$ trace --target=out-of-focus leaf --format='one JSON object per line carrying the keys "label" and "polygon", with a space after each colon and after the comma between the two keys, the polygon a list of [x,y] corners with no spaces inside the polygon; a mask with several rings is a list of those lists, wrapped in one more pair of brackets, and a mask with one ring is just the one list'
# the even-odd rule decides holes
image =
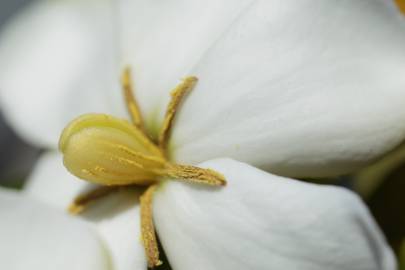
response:
{"label": "out-of-focus leaf", "polygon": [[402,240],[405,239],[405,180],[404,182],[405,174],[405,165],[403,165],[398,168],[394,169],[386,178],[379,187],[369,199],[368,203],[372,212],[382,229],[385,233],[391,245],[397,253],[399,252]]}
{"label": "out-of-focus leaf", "polygon": [[158,238],[159,249],[160,255],[160,259],[163,263],[163,264],[157,267],[155,267],[155,270],[172,270],[172,268],[170,264],[162,246]]}
{"label": "out-of-focus leaf", "polygon": [[362,170],[354,175],[353,189],[358,193],[365,199],[369,199],[372,195],[379,187],[389,177],[392,172],[403,164],[405,164],[405,144],[403,144],[397,148],[372,165]]}
{"label": "out-of-focus leaf", "polygon": [[402,243],[399,256],[400,270],[405,270],[405,238],[402,242]]}

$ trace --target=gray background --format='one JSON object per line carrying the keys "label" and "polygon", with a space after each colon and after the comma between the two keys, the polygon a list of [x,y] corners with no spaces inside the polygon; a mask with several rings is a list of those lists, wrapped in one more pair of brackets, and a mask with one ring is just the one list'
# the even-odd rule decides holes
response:
{"label": "gray background", "polygon": [[[21,140],[7,124],[1,114],[1,104],[0,106],[0,185],[9,187],[20,188],[23,184],[26,177],[29,173],[37,158],[41,150],[36,148]],[[32,1],[33,0],[0,0],[0,31],[4,26],[8,19],[20,9]]]}

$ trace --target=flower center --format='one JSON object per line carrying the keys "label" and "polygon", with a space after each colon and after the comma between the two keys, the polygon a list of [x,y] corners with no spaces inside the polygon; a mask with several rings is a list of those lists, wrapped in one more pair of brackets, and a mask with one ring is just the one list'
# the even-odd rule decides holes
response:
{"label": "flower center", "polygon": [[226,184],[225,178],[219,173],[210,169],[205,169],[189,165],[182,165],[173,163],[168,160],[167,147],[171,132],[173,122],[181,102],[189,91],[193,88],[197,81],[196,77],[188,77],[171,92],[171,97],[159,135],[157,142],[152,141],[145,130],[141,113],[133,93],[130,70],[126,68],[121,79],[127,108],[133,123],[109,115],[101,114],[88,114],[80,116],[74,120],[63,130],[59,144],[59,149],[63,154],[65,167],[74,175],[82,179],[105,186],[78,196],[69,208],[70,213],[77,214],[84,210],[89,203],[113,192],[124,186],[148,186],[145,192],[141,197],[141,232],[149,267],[153,267],[161,264],[152,216],[152,208],[153,196],[158,184],[168,178],[209,185],[221,186]]}

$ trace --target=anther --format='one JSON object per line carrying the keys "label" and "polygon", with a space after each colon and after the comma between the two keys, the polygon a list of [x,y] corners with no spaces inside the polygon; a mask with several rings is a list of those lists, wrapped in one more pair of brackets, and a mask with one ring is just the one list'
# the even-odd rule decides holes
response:
{"label": "anther", "polygon": [[159,259],[159,253],[157,241],[155,231],[153,220],[152,205],[153,199],[153,195],[157,187],[156,185],[152,185],[146,190],[140,198],[141,223],[141,231],[142,239],[145,250],[146,255],[149,268],[153,268],[162,264],[162,263]]}
{"label": "anther", "polygon": [[131,71],[129,67],[126,67],[123,72],[122,75],[121,79],[121,83],[128,112],[134,125],[143,130],[143,122],[141,112],[134,95],[134,88],[133,83],[131,77]]}
{"label": "anther", "polygon": [[180,104],[183,99],[187,93],[193,89],[198,80],[195,76],[191,76],[185,78],[182,83],[178,85],[175,89],[172,90],[171,95],[171,100],[167,108],[163,124],[159,136],[159,140],[158,138],[160,148],[164,151],[166,150],[167,144],[170,136],[172,124],[177,111]]}
{"label": "anther", "polygon": [[76,215],[82,213],[88,206],[90,204],[97,200],[116,192],[119,191],[119,187],[100,186],[85,193],[81,194],[75,198],[68,208],[68,212],[74,215]]}

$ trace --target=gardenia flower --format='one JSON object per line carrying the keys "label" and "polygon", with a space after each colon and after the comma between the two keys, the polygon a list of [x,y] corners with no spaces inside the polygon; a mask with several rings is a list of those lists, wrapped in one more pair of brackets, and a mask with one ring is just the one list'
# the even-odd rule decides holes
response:
{"label": "gardenia flower", "polygon": [[[289,1],[250,1],[149,3],[144,1],[123,2],[118,19],[122,19],[122,59],[133,68],[138,101],[146,120],[146,129],[153,133],[161,125],[170,90],[182,76],[195,75],[200,81],[183,104],[176,121],[169,147],[172,162],[212,169],[222,174],[228,183],[227,187],[216,189],[169,181],[155,193],[153,206],[154,222],[163,247],[174,269],[395,269],[392,253],[362,203],[349,192],[338,188],[313,185],[267,173],[259,169],[290,177],[309,177],[332,176],[352,171],[366,165],[401,142],[405,133],[403,108],[405,59],[403,22],[381,1],[342,1],[335,3],[315,0],[297,3]],[[109,15],[108,8],[101,3],[62,3],[44,3],[33,10],[44,14],[26,15],[6,32],[0,49],[2,102],[11,123],[31,141],[54,147],[61,129],[66,122],[81,113],[93,111],[122,116],[124,107],[116,96],[120,94],[113,82],[119,70],[113,62],[116,49],[111,41],[117,38],[109,25],[100,26]],[[140,239],[139,204],[123,204],[130,197],[136,201],[139,190],[125,190],[99,202],[84,213],[93,225],[81,224],[54,213],[55,219],[67,219],[59,222],[88,234],[82,245],[95,250],[80,256],[70,247],[70,260],[82,260],[87,269],[145,269],[146,259]],[[87,185],[66,173],[57,154],[50,153],[41,158],[25,192],[51,205],[63,208]],[[48,238],[43,216],[31,215],[34,239]],[[16,221],[30,212],[41,212],[46,206],[12,207]],[[24,42],[23,28],[40,36],[53,32],[43,40]],[[68,38],[58,34],[73,21],[78,25]],[[59,253],[47,247],[44,253],[36,251],[37,261],[46,261],[42,256]],[[6,228],[9,236],[24,231],[10,222]],[[41,103],[21,105],[27,98],[31,93]],[[3,206],[21,200],[6,194]],[[103,255],[102,241],[111,257],[111,265]],[[13,244],[21,249],[25,239],[18,239]],[[68,246],[71,240],[60,237],[60,241]]]}

